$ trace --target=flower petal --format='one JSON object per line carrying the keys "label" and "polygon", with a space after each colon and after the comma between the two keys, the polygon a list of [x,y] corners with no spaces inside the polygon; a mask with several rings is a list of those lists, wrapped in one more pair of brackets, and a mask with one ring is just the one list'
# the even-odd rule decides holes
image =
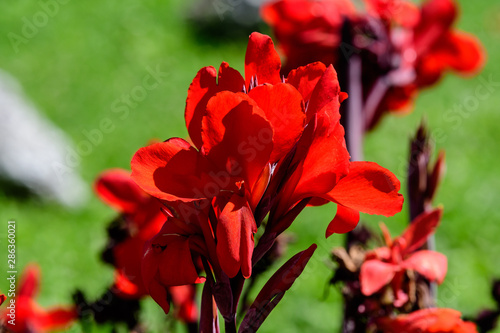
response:
{"label": "flower petal", "polygon": [[331,117],[332,121],[338,118],[340,119],[340,112],[339,114],[341,92],[337,74],[332,65],[329,65],[326,69],[312,92],[307,109],[307,122],[311,119],[313,115],[321,111],[326,112]]}
{"label": "flower petal", "polygon": [[420,20],[414,31],[414,44],[417,55],[422,55],[434,45],[434,43],[438,41],[451,26],[457,15],[457,9],[453,0],[429,0],[422,5]]}
{"label": "flower petal", "polygon": [[318,82],[323,75],[326,69],[326,67],[323,63],[319,62],[315,62],[307,65],[299,67],[293,70],[288,74],[286,82],[292,85],[300,92],[302,96],[304,101],[309,101],[312,93]]}
{"label": "flower petal", "polygon": [[341,205],[337,205],[337,212],[333,220],[329,224],[326,231],[326,239],[330,236],[335,233],[339,234],[346,233],[353,230],[357,225],[359,221],[360,216],[358,211],[345,207]]}
{"label": "flower petal", "polygon": [[407,269],[411,269],[416,271],[431,281],[435,281],[440,285],[443,281],[447,272],[447,260],[446,256],[440,253],[433,251],[425,250],[421,250],[416,252],[413,254],[403,262],[402,266]]}
{"label": "flower petal", "polygon": [[405,240],[406,247],[404,250],[405,253],[410,253],[414,251],[419,249],[427,240],[429,236],[433,233],[441,220],[443,211],[442,208],[439,208],[429,212],[424,212],[418,216],[412,221],[410,225],[404,232],[400,237],[400,238]]}
{"label": "flower petal", "polygon": [[375,293],[388,284],[394,277],[397,268],[395,265],[377,260],[368,260],[363,263],[361,267],[360,275],[361,291],[365,296],[369,296]]}
{"label": "flower petal", "polygon": [[282,82],[280,74],[281,62],[280,58],[274,47],[273,42],[269,36],[261,34],[257,32],[253,32],[250,36],[246,52],[245,61],[245,77],[247,89],[249,88],[253,80],[257,79],[258,84],[265,84],[263,83],[276,84]]}
{"label": "flower petal", "polygon": [[338,118],[332,119],[330,115],[322,112],[316,115],[308,125],[297,145],[297,149],[293,163],[300,163],[295,172],[300,174],[300,179],[294,189],[290,189],[294,192],[294,204],[301,199],[309,197],[321,197],[335,187],[340,180],[347,175],[349,166],[349,154],[346,148],[344,136],[344,130],[340,123]]}
{"label": "flower petal", "polygon": [[53,308],[46,312],[40,314],[36,319],[37,327],[40,332],[60,330],[66,329],[74,322],[78,319],[77,309],[73,308],[59,308]]}
{"label": "flower petal", "polygon": [[216,233],[217,237],[217,254],[222,270],[231,278],[235,276],[241,268],[242,273],[245,278],[250,277],[252,269],[252,256],[254,245],[254,240],[253,235],[257,230],[256,224],[251,211],[245,199],[237,194],[233,194],[219,215]]}
{"label": "flower petal", "polygon": [[251,189],[269,160],[273,147],[273,129],[265,117],[264,113],[255,103],[252,99],[245,94],[224,91],[219,93],[210,100],[207,106],[207,113],[202,120],[202,138],[203,142],[202,153],[219,168],[217,175],[222,172],[219,178],[223,178],[224,183],[230,183],[229,177],[237,177],[245,181],[247,189]]}
{"label": "flower petal", "polygon": [[340,180],[336,186],[328,193],[326,197],[335,202],[358,211],[370,214],[377,214],[387,216],[391,216],[401,211],[403,202],[403,196],[398,193],[400,187],[400,183],[393,173],[373,162],[352,162],[350,165],[349,174]]}
{"label": "flower petal", "polygon": [[35,264],[29,264],[24,270],[21,276],[19,284],[19,290],[17,296],[21,296],[25,297],[34,298],[37,294],[39,289],[40,273],[40,268]]}
{"label": "flower petal", "polygon": [[[179,138],[173,138],[161,143],[158,143],[139,149],[134,156],[131,163],[132,169],[132,178],[144,191],[157,198],[170,201],[182,200],[183,201],[191,201],[203,198],[212,197],[217,194],[220,189],[220,184],[214,181],[210,174],[215,174],[213,167],[204,156],[197,151],[184,140]],[[212,189],[215,185],[216,190]]]}
{"label": "flower petal", "polygon": [[[191,251],[189,245],[189,240],[181,236],[177,236],[179,240],[169,242],[163,250],[158,254],[160,263],[158,267],[159,277],[159,282],[165,286],[174,286],[198,283],[202,281],[197,272],[191,255]],[[155,245],[153,242],[153,248]]]}
{"label": "flower petal", "polygon": [[104,172],[100,175],[94,185],[96,191],[101,200],[120,212],[127,213],[134,213],[142,203],[148,199],[148,195],[142,191],[140,187],[131,179],[129,172],[121,169],[112,169]]}
{"label": "flower petal", "polygon": [[189,88],[186,101],[185,116],[186,125],[191,139],[195,146],[200,150],[202,145],[201,134],[201,127],[202,119],[206,112],[206,106],[210,98],[220,91],[226,90],[234,92],[238,92],[243,90],[245,83],[239,72],[232,68],[225,62],[220,65],[218,76],[214,67],[211,66],[202,68],[193,80]]}
{"label": "flower petal", "polygon": [[305,111],[302,96],[292,85],[284,83],[280,83],[275,85],[261,85],[251,90],[248,94],[264,112],[266,117],[271,124],[274,132],[273,141],[273,152],[270,159],[271,163],[277,161],[287,154],[296,143],[303,131],[305,123]]}

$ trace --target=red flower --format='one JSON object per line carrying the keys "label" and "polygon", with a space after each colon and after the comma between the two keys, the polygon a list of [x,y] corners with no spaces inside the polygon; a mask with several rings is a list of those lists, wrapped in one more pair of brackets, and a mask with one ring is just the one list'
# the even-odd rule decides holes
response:
{"label": "red flower", "polygon": [[104,172],[98,178],[95,184],[95,190],[102,200],[121,214],[119,220],[122,225],[118,226],[124,235],[116,239],[111,239],[108,247],[112,254],[111,260],[116,270],[115,287],[118,295],[127,298],[139,298],[147,294],[141,276],[141,262],[145,243],[158,233],[166,219],[161,210],[162,206],[160,202],[143,191],[130,177],[130,173],[120,169],[113,169]]}
{"label": "red flower", "polygon": [[[451,0],[429,0],[422,5],[419,12],[407,11],[408,15],[402,15],[403,19],[411,24],[405,32],[407,37],[401,39],[401,44],[396,46],[396,50],[407,66],[412,68],[414,72],[414,79],[403,85],[393,84],[386,94],[378,113],[388,110],[406,110],[411,104],[419,89],[433,85],[440,79],[445,71],[452,70],[463,75],[471,75],[477,73],[482,67],[485,61],[485,53],[477,38],[467,33],[454,30],[452,25],[456,19],[458,11],[455,1]],[[394,21],[402,17],[396,12],[387,20]],[[371,1],[374,2],[384,2],[383,0]],[[413,18],[408,19],[409,15]]]}
{"label": "red flower", "polygon": [[[339,203],[339,212],[328,232],[345,232],[353,228],[359,219],[358,211],[389,215],[401,211],[402,197],[398,194],[399,182],[390,172],[373,163],[350,163],[344,140],[344,131],[339,122],[339,104],[347,96],[341,92],[333,66],[326,68],[322,63],[314,63],[291,72],[286,80],[280,78],[280,59],[269,36],[253,33],[250,37],[245,60],[245,79],[236,71],[223,62],[218,72],[211,66],[200,70],[189,88],[185,115],[188,131],[196,149],[183,139],[175,138],[140,149],[132,159],[132,178],[148,193],[170,204],[182,202],[172,215],[188,223],[191,233],[209,229],[215,239],[207,231],[203,232],[203,240],[215,243],[216,256],[209,252],[213,267],[220,267],[229,277],[233,277],[241,270],[244,277],[250,277],[254,244],[253,235],[258,228],[253,214],[259,209],[264,215],[272,209],[268,229],[279,234],[292,222],[286,215],[302,200],[317,197]],[[190,215],[208,208],[213,209],[216,218],[196,216],[192,221]],[[174,242],[177,238],[159,236],[157,241],[163,244]],[[188,233],[184,232],[182,240],[186,251],[190,246]],[[173,219],[172,228],[177,229],[180,222]],[[269,200],[270,205],[263,203],[263,197]],[[208,252],[213,247],[209,244],[205,244]]]}
{"label": "red flower", "polygon": [[[343,63],[353,54],[360,55],[363,65],[363,106],[368,128],[373,127],[385,111],[403,111],[409,108],[419,89],[435,84],[446,70],[452,70],[464,75],[470,75],[478,72],[484,63],[484,52],[478,40],[470,35],[453,29],[452,25],[458,15],[454,0],[427,0],[420,9],[409,1],[381,0],[365,0],[367,12],[358,12],[350,1],[340,0],[309,1],[305,0],[278,0],[262,7],[262,17],[272,28],[287,59],[285,73],[296,67],[317,61],[343,68]],[[346,30],[345,22],[349,22],[349,34]],[[345,87],[347,82],[341,82]],[[376,100],[376,106],[371,105]],[[350,33],[352,38],[347,40]]]}
{"label": "red flower", "polygon": [[426,241],[428,237],[432,234],[439,223],[442,215],[442,209],[437,209],[430,212],[425,212],[418,216],[403,233],[400,237],[392,240],[387,230],[383,227],[384,236],[387,246],[375,249],[367,254],[360,273],[361,290],[364,295],[369,296],[378,291],[386,285],[391,283],[396,297],[395,306],[402,306],[406,301],[407,297],[401,289],[401,284],[406,270],[414,270],[429,280],[440,283],[444,280],[447,269],[447,258],[443,254],[433,251],[419,249]]}
{"label": "red flower", "polygon": [[24,333],[41,333],[68,328],[77,318],[77,313],[75,307],[68,307],[64,308],[60,307],[53,308],[46,310],[41,307],[35,302],[34,298],[38,292],[40,276],[39,268],[35,265],[29,265],[24,270],[16,290],[16,296],[8,302],[8,306],[15,303],[15,316],[9,316],[11,313],[8,307],[3,309],[0,315],[3,320],[3,325],[9,332]]}
{"label": "red flower", "polygon": [[6,299],[6,296],[4,294],[0,294],[0,304],[1,306]]}
{"label": "red flower", "polygon": [[341,32],[345,17],[354,18],[357,14],[355,5],[349,0],[314,1],[300,0],[282,0],[269,3],[261,8],[261,16],[272,28],[280,47],[287,59],[284,74],[293,69],[317,61],[327,64],[336,64],[339,56],[343,56],[336,51],[340,47],[342,40]]}
{"label": "red flower", "polygon": [[191,223],[186,223],[174,217],[170,217],[157,235],[147,242],[144,248],[146,249],[142,263],[142,276],[146,289],[151,296],[163,309],[168,314],[170,306],[169,301],[170,297],[169,293],[172,287],[187,285],[203,282],[205,279],[199,276],[195,260],[196,256],[203,254],[209,258],[210,254],[202,235],[203,233],[199,226]]}
{"label": "red flower", "polygon": [[[126,224],[122,226],[125,236],[110,240],[108,246],[112,252],[112,261],[116,269],[116,276],[113,291],[118,295],[125,298],[140,298],[151,293],[154,299],[158,298],[156,293],[143,283],[141,267],[145,247],[147,242],[160,231],[167,218],[161,210],[166,208],[155,198],[144,192],[130,177],[130,173],[120,169],[113,169],[105,172],[100,175],[95,184],[96,191],[102,200],[121,213],[121,219]],[[173,286],[165,289],[175,308],[175,316],[188,323],[196,321],[198,316],[195,298],[195,288],[191,284],[177,287]],[[197,281],[187,281],[188,284]]]}
{"label": "red flower", "polygon": [[477,333],[476,325],[474,323],[461,320],[461,312],[452,309],[442,308],[432,308],[428,309],[424,309],[408,314],[399,315],[393,318],[384,318],[379,321],[377,327],[385,333],[398,333],[402,332],[411,333],[469,333]]}

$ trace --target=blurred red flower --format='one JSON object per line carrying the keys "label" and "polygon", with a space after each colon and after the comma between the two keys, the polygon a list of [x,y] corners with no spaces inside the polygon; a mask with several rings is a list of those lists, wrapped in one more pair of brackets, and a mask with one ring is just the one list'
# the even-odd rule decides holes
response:
{"label": "blurred red flower", "polygon": [[362,264],[360,274],[361,290],[364,295],[369,296],[380,290],[390,282],[393,289],[395,297],[394,306],[402,306],[407,300],[407,295],[402,291],[401,286],[403,279],[406,270],[413,270],[422,275],[430,281],[443,282],[447,271],[447,258],[442,254],[434,251],[424,250],[419,250],[438,225],[442,215],[442,209],[439,208],[429,212],[425,212],[418,216],[403,233],[400,237],[392,240],[386,228],[382,224],[385,241],[387,246],[376,249],[366,254],[365,262]]}
{"label": "blurred red flower", "polygon": [[477,333],[476,325],[474,323],[461,320],[461,312],[452,309],[442,308],[431,308],[429,309],[423,309],[407,314],[399,315],[393,318],[383,318],[377,322],[377,327],[385,333],[398,333],[402,332],[411,333],[469,333]]}
{"label": "blurred red flower", "polygon": [[[129,172],[119,169],[112,169],[102,173],[95,182],[95,190],[101,199],[120,213],[118,230],[114,230],[110,233],[121,233],[108,241],[108,250],[112,253],[110,260],[116,269],[115,280],[112,290],[120,297],[138,299],[151,293],[155,300],[157,295],[143,282],[141,268],[146,243],[159,232],[167,219],[161,209],[166,209],[159,200],[144,192],[131,178]],[[177,287],[171,286],[165,290],[168,296],[163,299],[167,302],[167,313],[168,311],[168,298],[174,303],[176,317],[188,323],[196,321],[198,316],[195,298],[195,288],[191,285]]]}
{"label": "blurred red flower", "polygon": [[[354,54],[361,56],[363,69],[362,76],[364,102],[369,105],[376,99],[376,107],[371,105],[365,106],[365,113],[368,128],[373,127],[385,111],[404,111],[409,109],[419,89],[435,84],[446,70],[451,70],[464,75],[470,75],[478,72],[484,64],[485,54],[480,42],[472,35],[455,30],[452,26],[457,16],[457,6],[453,0],[427,0],[420,8],[408,1],[400,0],[364,0],[366,11],[358,11],[350,0],[327,0],[319,1],[297,0],[279,0],[264,5],[261,12],[264,19],[272,28],[287,59],[285,73],[296,67],[316,61],[320,61],[339,67]],[[377,98],[367,98],[371,95]]]}
{"label": "blurred red flower", "polygon": [[22,333],[40,333],[64,329],[69,327],[77,318],[77,310],[73,307],[55,307],[46,310],[38,305],[34,299],[38,292],[40,280],[40,271],[37,265],[31,264],[24,269],[17,287],[15,297],[8,302],[8,306],[15,304],[14,316],[9,316],[11,313],[8,307],[1,310],[0,315],[3,327],[9,332]]}
{"label": "blurred red flower", "polygon": [[95,183],[95,190],[100,199],[120,213],[118,222],[121,235],[115,239],[109,239],[108,248],[112,254],[110,261],[116,269],[115,285],[117,294],[126,298],[139,298],[147,294],[141,276],[141,262],[145,242],[158,233],[166,219],[165,215],[161,212],[162,205],[158,200],[144,192],[130,177],[130,173],[120,169],[112,169],[104,172],[98,177]]}

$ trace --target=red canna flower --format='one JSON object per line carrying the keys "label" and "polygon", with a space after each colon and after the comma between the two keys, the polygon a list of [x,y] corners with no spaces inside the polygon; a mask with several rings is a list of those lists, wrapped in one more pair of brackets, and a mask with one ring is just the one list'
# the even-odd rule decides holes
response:
{"label": "red canna flower", "polygon": [[361,288],[362,293],[366,296],[370,296],[380,290],[389,283],[391,283],[396,299],[394,305],[399,307],[406,303],[407,295],[402,291],[401,286],[403,279],[406,270],[414,270],[429,280],[440,283],[444,280],[447,270],[447,258],[442,254],[434,251],[424,250],[419,250],[438,225],[442,215],[442,209],[439,208],[432,211],[423,213],[417,217],[403,233],[400,237],[392,240],[386,228],[382,224],[386,247],[378,248],[366,254],[365,262],[361,266],[360,276]]}
{"label": "red canna flower", "polygon": [[120,213],[116,230],[110,230],[110,238],[105,254],[116,269],[116,274],[114,287],[115,291],[119,296],[127,298],[139,298],[148,294],[141,279],[141,262],[145,243],[158,233],[166,219],[165,215],[161,212],[162,205],[158,200],[144,192],[130,177],[130,173],[120,169],[113,169],[104,172],[99,176],[95,184],[95,190],[101,199]]}
{"label": "red canna flower", "polygon": [[[339,68],[347,68],[344,63],[354,54],[358,55],[362,60],[363,110],[367,128],[372,128],[386,111],[404,111],[409,109],[419,89],[435,84],[448,69],[463,75],[476,74],[484,64],[484,50],[475,36],[454,30],[452,25],[457,16],[456,3],[452,0],[427,0],[420,8],[408,1],[400,0],[364,0],[366,11],[358,11],[350,0],[325,0],[321,1],[301,0],[278,0],[263,6],[261,13],[263,18],[272,28],[287,59],[284,73],[288,73],[291,69],[316,61],[321,61]],[[341,84],[347,87],[347,76],[343,74]]]}
{"label": "red canna flower", "polygon": [[[340,90],[335,70],[320,63],[314,63],[291,72],[287,79],[280,78],[281,62],[270,38],[255,32],[250,36],[245,61],[245,78],[225,63],[220,66],[218,74],[212,66],[200,70],[189,88],[185,115],[187,127],[194,147],[183,139],[175,138],[140,149],[132,159],[132,178],[148,193],[164,201],[172,210],[171,223],[157,236],[147,254],[156,261],[168,259],[161,248],[170,243],[182,248],[186,259],[195,247],[204,251],[214,270],[220,268],[230,279],[240,271],[246,279],[251,275],[254,242],[253,235],[257,230],[257,224],[271,209],[271,215],[268,227],[271,232],[280,233],[291,224],[290,213],[301,201],[316,197],[339,203],[337,217],[327,233],[345,232],[353,228],[359,220],[359,211],[375,214],[393,215],[401,210],[402,196],[398,194],[399,182],[392,173],[373,163],[350,163],[338,110],[341,102],[346,96]],[[180,284],[198,279],[194,269],[190,269],[187,279],[175,282]],[[164,285],[171,279],[164,274],[160,279]]]}
{"label": "red canna flower", "polygon": [[[40,333],[64,329],[69,327],[77,318],[77,313],[75,307],[57,307],[46,310],[39,306],[34,299],[38,292],[40,276],[40,272],[38,266],[31,264],[25,268],[22,274],[16,290],[16,296],[9,301],[7,308],[2,309],[0,316],[3,321],[3,326],[8,332],[23,333]],[[15,303],[15,311],[12,313],[8,307]]]}
{"label": "red canna flower", "polygon": [[386,333],[398,333],[402,332],[411,333],[424,333],[428,332],[437,333],[478,333],[477,329],[474,323],[461,320],[461,312],[452,309],[442,308],[431,308],[429,309],[424,309],[408,314],[399,315],[393,318],[384,318],[378,321],[377,325],[380,330]]}

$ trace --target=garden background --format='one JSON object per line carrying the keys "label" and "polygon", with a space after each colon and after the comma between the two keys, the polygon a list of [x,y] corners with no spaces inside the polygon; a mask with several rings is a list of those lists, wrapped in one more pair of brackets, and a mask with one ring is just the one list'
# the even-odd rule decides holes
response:
{"label": "garden background", "polygon": [[[66,131],[76,145],[88,140],[84,132],[100,128],[103,119],[110,119],[112,126],[82,159],[75,171],[80,172],[90,188],[93,181],[102,170],[115,167],[130,169],[131,155],[153,138],[187,137],[183,116],[185,99],[190,82],[201,67],[211,65],[217,67],[223,60],[242,72],[248,32],[224,31],[200,34],[200,28],[186,19],[195,1],[131,1],[109,2],[88,0],[83,1],[61,1],[56,13],[25,42],[14,45],[7,35],[12,32],[22,36],[23,25],[41,10],[45,1],[0,2],[0,67],[19,79],[28,97],[55,124]],[[500,154],[500,1],[459,1],[461,12],[457,27],[479,37],[486,50],[488,59],[484,71],[470,80],[448,75],[436,86],[421,93],[411,114],[404,116],[386,116],[373,133],[367,135],[365,145],[365,160],[376,162],[394,172],[402,182],[402,193],[406,194],[405,178],[410,137],[425,116],[436,147],[446,151],[447,171],[434,203],[444,205],[444,217],[436,235],[437,250],[448,256],[449,265],[448,274],[438,293],[439,306],[456,308],[466,315],[474,315],[482,308],[494,305],[490,292],[492,278],[500,278],[500,178],[499,174]],[[0,189],[0,275],[7,271],[7,220],[15,220],[17,224],[17,250],[18,270],[30,262],[37,262],[42,270],[40,305],[68,304],[75,289],[80,287],[92,300],[102,294],[113,278],[113,268],[99,261],[99,255],[106,242],[106,227],[116,214],[93,194],[81,209],[71,210],[54,203],[46,203],[34,197],[20,198]],[[302,275],[262,327],[261,332],[337,331],[341,324],[341,299],[338,290],[327,285],[332,275],[330,249],[343,243],[343,236],[336,235],[325,241],[324,231],[334,214],[334,204],[317,208],[308,208],[289,229],[298,236],[284,259],[316,242],[320,246]],[[160,70],[164,76],[158,87],[147,91],[145,98],[124,109],[121,97],[141,85],[151,70]],[[394,235],[400,234],[407,222],[407,204],[394,218],[362,215],[374,229],[382,219]],[[152,300],[146,300],[147,314],[156,328],[162,325],[162,311]],[[6,290],[7,282],[4,277],[0,281],[0,290]],[[262,23],[259,31],[269,34],[269,29]],[[478,94],[478,90],[490,92],[488,98]],[[77,324],[74,332],[82,331]],[[105,327],[95,331],[110,331]]]}

